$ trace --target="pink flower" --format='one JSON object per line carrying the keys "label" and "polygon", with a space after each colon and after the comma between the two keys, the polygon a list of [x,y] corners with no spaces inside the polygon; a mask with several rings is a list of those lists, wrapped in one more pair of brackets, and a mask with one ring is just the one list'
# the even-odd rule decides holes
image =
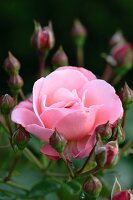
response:
{"label": "pink flower", "polygon": [[131,200],[132,195],[130,191],[128,190],[125,190],[118,192],[113,196],[112,200]]}
{"label": "pink flower", "polygon": [[122,104],[119,98],[116,94],[114,89],[111,85],[104,81],[96,78],[93,73],[83,68],[71,67],[60,67],[55,71],[50,74],[45,78],[41,78],[35,82],[33,88],[32,99],[24,101],[17,105],[14,109],[12,113],[12,121],[22,125],[26,130],[47,143],[41,148],[41,152],[53,159],[57,159],[61,157],[58,152],[50,146],[49,141],[50,136],[52,135],[55,129],[63,136],[67,142],[64,152],[66,156],[71,157],[78,158],[82,158],[88,156],[94,146],[96,142],[95,129],[98,125],[103,124],[109,122],[112,126],[123,115],[123,111]]}

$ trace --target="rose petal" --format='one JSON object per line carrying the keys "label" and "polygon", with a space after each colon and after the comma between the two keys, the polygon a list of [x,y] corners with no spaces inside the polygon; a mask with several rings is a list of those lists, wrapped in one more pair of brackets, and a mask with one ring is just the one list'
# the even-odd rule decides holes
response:
{"label": "rose petal", "polygon": [[96,76],[90,71],[84,68],[80,67],[68,66],[63,66],[65,67],[60,67],[56,70],[60,70],[71,69],[76,70],[81,72],[89,81],[92,80],[96,79]]}
{"label": "rose petal", "polygon": [[97,125],[100,123],[106,123],[108,120],[110,123],[114,123],[117,119],[122,117],[123,113],[122,103],[121,102],[119,98],[116,94],[114,89],[111,85],[106,82],[102,80],[94,80],[89,82],[81,89],[80,93],[81,99],[83,94],[84,96],[84,103],[86,107],[88,107],[92,105],[104,105],[99,110],[97,114],[97,122],[96,120]]}
{"label": "rose petal", "polygon": [[48,157],[49,158],[55,160],[59,159],[60,157],[59,153],[53,148],[48,144],[45,145],[40,149],[41,153],[42,153]]}
{"label": "rose petal", "polygon": [[20,124],[24,127],[25,127],[30,124],[34,124],[41,125],[38,119],[34,113],[34,112],[26,108],[22,108],[18,106],[16,106],[12,112],[11,117],[12,121],[17,122],[15,123]]}
{"label": "rose petal", "polygon": [[70,140],[79,140],[87,135],[89,135],[91,130],[92,129],[95,122],[95,119],[97,111],[100,107],[98,106],[91,106],[88,111],[82,110],[77,110],[67,115],[63,118],[55,125],[57,130],[63,135],[65,139]]}
{"label": "rose petal", "polygon": [[48,142],[50,137],[53,133],[53,130],[51,129],[45,128],[35,124],[30,124],[29,126],[28,124],[25,128],[26,130],[34,135],[38,138],[44,141]]}

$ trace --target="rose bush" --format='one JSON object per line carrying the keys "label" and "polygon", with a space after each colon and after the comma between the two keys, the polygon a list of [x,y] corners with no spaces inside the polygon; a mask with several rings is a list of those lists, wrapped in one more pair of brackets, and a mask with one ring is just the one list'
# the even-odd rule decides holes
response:
{"label": "rose bush", "polygon": [[45,141],[45,145],[41,148],[41,152],[50,158],[55,159],[61,158],[58,152],[50,146],[49,141],[50,136],[51,136],[56,128],[61,135],[67,142],[66,146],[64,150],[65,155],[69,157],[80,158],[88,156],[94,146],[96,142],[95,128],[99,125],[109,122],[112,126],[118,119],[122,117],[123,113],[122,103],[119,98],[116,94],[114,88],[109,84],[103,80],[97,79],[93,73],[83,68],[71,67],[60,67],[55,71],[50,74],[44,78],[43,77],[36,81],[33,87],[32,97],[18,104],[14,109],[11,116],[12,120],[18,124],[22,125],[26,130],[42,140]]}

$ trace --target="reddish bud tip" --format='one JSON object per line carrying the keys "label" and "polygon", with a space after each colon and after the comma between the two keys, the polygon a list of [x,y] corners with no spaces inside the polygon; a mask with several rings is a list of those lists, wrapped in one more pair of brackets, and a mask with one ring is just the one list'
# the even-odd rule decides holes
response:
{"label": "reddish bud tip", "polygon": [[52,135],[49,140],[50,145],[59,153],[62,153],[64,149],[66,142],[63,137],[59,134],[59,132],[55,129],[54,133]]}
{"label": "reddish bud tip", "polygon": [[96,197],[94,198],[98,197],[102,189],[102,184],[100,180],[96,177],[91,175],[92,176],[89,176],[87,181],[84,182],[83,187],[84,191],[89,194],[90,197]]}
{"label": "reddish bud tip", "polygon": [[126,82],[123,89],[122,87],[120,94],[119,95],[121,100],[123,104],[124,109],[127,110],[129,109],[130,104],[132,104],[133,102],[133,90],[129,88],[128,84]]}
{"label": "reddish bud tip", "polygon": [[101,138],[107,140],[112,136],[112,129],[109,124],[109,122],[108,122],[105,124],[100,125],[95,129],[97,130],[95,130],[97,134],[100,134]]}
{"label": "reddish bud tip", "polygon": [[28,132],[21,126],[18,127],[18,128],[14,133],[12,137],[13,144],[17,145],[20,150],[23,150],[26,146],[30,139],[30,135],[29,132]]}
{"label": "reddish bud tip", "polygon": [[109,142],[105,145],[103,147],[99,147],[96,151],[96,160],[97,164],[101,167],[111,167],[115,165],[118,158],[118,145],[116,141],[113,141]]}
{"label": "reddish bud tip", "polygon": [[112,200],[132,200],[133,198],[133,196],[130,190],[125,190],[115,193],[113,197],[112,196]]}
{"label": "reddish bud tip", "polygon": [[12,52],[9,52],[8,57],[5,59],[4,64],[4,68],[10,75],[13,74],[17,74],[20,68],[20,62],[10,53]]}
{"label": "reddish bud tip", "polygon": [[62,47],[60,47],[54,55],[52,59],[52,64],[57,67],[62,66],[68,66],[69,65],[68,62],[68,58]]}
{"label": "reddish bud tip", "polygon": [[15,104],[14,100],[10,95],[6,94],[4,96],[3,94],[0,98],[0,109],[1,113],[5,115],[5,114],[9,114],[11,110],[14,106]]}
{"label": "reddish bud tip", "polygon": [[23,84],[23,80],[19,74],[18,75],[14,75],[10,76],[10,78],[8,82],[8,84],[10,88],[13,95],[19,94],[18,93],[22,87],[24,83]]}
{"label": "reddish bud tip", "polygon": [[38,51],[41,52],[41,53],[47,51],[45,50],[49,50],[53,48],[55,41],[54,35],[51,24],[50,24],[47,26],[43,28],[41,26],[38,22],[35,22],[35,29],[31,39],[32,46]]}

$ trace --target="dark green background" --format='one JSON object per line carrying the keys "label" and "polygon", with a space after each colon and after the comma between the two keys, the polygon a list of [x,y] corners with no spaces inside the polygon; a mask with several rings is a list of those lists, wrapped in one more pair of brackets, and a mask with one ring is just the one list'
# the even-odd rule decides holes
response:
{"label": "dark green background", "polygon": [[[103,60],[100,56],[101,52],[109,52],[109,48],[108,41],[111,36],[115,31],[119,29],[123,30],[125,37],[133,44],[133,0],[46,0],[5,0],[0,2],[0,71],[0,94],[4,93],[9,90],[7,90],[7,85],[6,81],[8,77],[2,68],[3,61],[7,55],[8,49],[21,61],[22,65],[21,72],[20,72],[24,79],[25,83],[24,89],[27,93],[31,91],[32,85],[35,80],[35,75],[37,71],[37,64],[38,62],[35,51],[32,48],[30,42],[30,38],[34,28],[33,20],[35,19],[39,21],[43,26],[47,25],[48,21],[52,19],[55,34],[56,38],[56,44],[50,56],[54,53],[61,43],[69,57],[70,63],[72,65],[76,65],[74,47],[70,36],[70,32],[74,18],[79,18],[86,27],[88,31],[88,35],[87,42],[85,46],[85,67],[92,70],[95,73],[100,76],[105,66],[105,62]],[[132,87],[133,83],[132,80],[133,70],[127,74],[125,78],[128,83]],[[50,65],[50,58],[47,63]]]}

